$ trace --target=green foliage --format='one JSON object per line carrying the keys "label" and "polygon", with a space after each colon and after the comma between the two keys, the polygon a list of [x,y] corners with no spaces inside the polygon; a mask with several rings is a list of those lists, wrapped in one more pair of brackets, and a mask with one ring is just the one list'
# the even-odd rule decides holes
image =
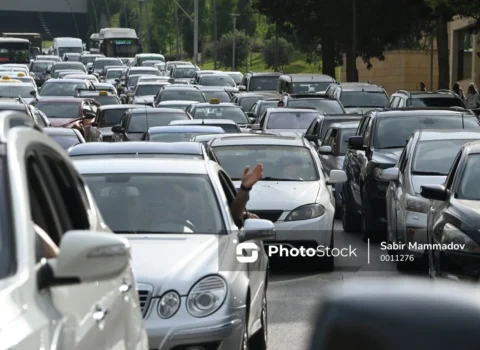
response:
{"label": "green foliage", "polygon": [[[293,44],[289,42],[283,38],[278,38],[278,62],[279,68],[283,69],[283,68],[291,63],[295,52]],[[265,63],[265,68],[275,68],[275,62],[276,42],[274,37],[265,42],[265,45],[263,51],[263,55]]]}
{"label": "green foliage", "polygon": [[[247,65],[249,55],[251,46],[251,38],[243,31],[238,31],[237,29],[235,37],[235,59],[237,67],[242,67]],[[232,68],[233,41],[233,31],[225,34],[221,37],[218,46],[218,61],[225,67]]]}
{"label": "green foliage", "polygon": [[252,0],[239,0],[237,3],[236,11],[239,15],[237,22],[237,29],[241,31],[244,30],[247,35],[252,36],[256,33],[256,25],[253,11],[252,6]]}
{"label": "green foliage", "polygon": [[165,52],[165,48],[175,40],[175,3],[171,0],[156,0],[153,4],[151,16],[150,17],[154,19],[149,22],[153,22],[153,26],[151,34],[152,38],[153,46],[157,47],[159,52]]}

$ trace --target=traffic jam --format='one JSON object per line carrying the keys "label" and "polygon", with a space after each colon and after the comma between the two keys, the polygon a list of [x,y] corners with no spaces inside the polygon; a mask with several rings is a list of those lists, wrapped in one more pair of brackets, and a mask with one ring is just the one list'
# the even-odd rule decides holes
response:
{"label": "traffic jam", "polygon": [[[295,274],[333,275],[347,259],[370,259],[374,248],[377,260],[404,275],[421,275],[423,280],[477,281],[480,274],[478,254],[480,250],[480,123],[476,110],[468,109],[463,98],[452,91],[399,91],[389,96],[383,87],[371,83],[342,83],[327,75],[203,70],[190,61],[168,61],[159,53],[142,53],[133,29],[117,28],[103,30],[99,37],[114,38],[118,45],[91,52],[84,51],[80,38],[56,38],[51,49],[31,59],[29,46],[20,38],[0,38],[0,160],[0,236],[0,308],[8,312],[0,316],[0,331],[9,334],[5,349],[49,348],[78,349],[198,350],[267,349],[269,342],[269,277],[293,268]],[[372,301],[385,285],[351,283],[348,291],[334,295],[343,306],[317,322],[342,329],[344,321],[365,322],[354,304],[359,302],[390,322],[393,311]],[[347,349],[341,346],[324,347],[317,328],[311,349]],[[340,233],[360,238],[357,243],[339,241]],[[398,297],[398,308],[422,300],[420,296],[413,301]],[[407,322],[408,307],[394,317],[397,322]],[[425,303],[426,313],[440,312],[440,306]],[[401,292],[407,284],[392,282],[389,286]],[[373,328],[378,319],[366,319]]]}

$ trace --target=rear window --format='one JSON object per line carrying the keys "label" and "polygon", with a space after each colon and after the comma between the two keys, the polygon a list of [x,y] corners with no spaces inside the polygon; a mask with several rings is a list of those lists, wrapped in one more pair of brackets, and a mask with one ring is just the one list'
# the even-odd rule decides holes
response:
{"label": "rear window", "polygon": [[34,106],[41,111],[49,118],[78,118],[80,113],[80,103],[64,103],[58,101],[54,102],[44,102],[46,103],[39,102]]}
{"label": "rear window", "polygon": [[280,113],[271,113],[268,120],[267,129],[307,129],[310,125],[313,120],[319,115],[315,112],[282,112]]}
{"label": "rear window", "polygon": [[176,90],[175,91],[171,90],[170,91],[166,90],[162,91],[159,97],[160,102],[167,101],[179,101],[177,100],[185,101],[206,102],[204,95],[199,91]]}
{"label": "rear window", "polygon": [[276,91],[279,78],[279,76],[263,76],[259,77],[251,77],[248,89],[250,91]]}
{"label": "rear window", "polygon": [[349,91],[345,92],[342,92],[340,99],[341,102],[345,108],[359,108],[363,107],[370,108],[380,108],[385,107],[388,102],[388,96],[383,92],[354,91]]}
{"label": "rear window", "polygon": [[220,102],[225,103],[223,102],[227,103],[231,101],[230,95],[225,91],[205,91],[203,92],[207,101],[208,101],[213,98],[217,98],[220,99]]}
{"label": "rear window", "polygon": [[98,122],[100,127],[105,127],[118,125],[122,116],[125,112],[125,109],[121,109],[115,110],[104,110],[99,121]]}
{"label": "rear window", "polygon": [[342,114],[346,113],[339,101],[335,100],[322,99],[308,98],[305,99],[292,99],[288,100],[287,105],[288,107],[301,108],[314,108],[323,112],[327,114]]}
{"label": "rear window", "polygon": [[101,105],[108,105],[121,104],[121,101],[115,96],[96,96],[92,98],[99,103]]}
{"label": "rear window", "polygon": [[57,63],[53,66],[52,71],[65,70],[80,70],[86,72],[86,69],[84,65],[80,63],[73,62],[71,63]]}
{"label": "rear window", "polygon": [[410,107],[438,107],[442,108],[455,107],[460,107],[465,108],[465,104],[461,100],[457,98],[448,97],[442,98],[444,97],[433,97],[429,98],[415,98],[407,100],[407,105]]}
{"label": "rear window", "polygon": [[102,69],[106,67],[107,66],[115,66],[113,65],[123,66],[123,64],[120,60],[116,59],[113,59],[109,60],[95,60],[93,64],[93,68],[96,69]]}
{"label": "rear window", "polygon": [[128,127],[128,132],[133,133],[142,133],[147,131],[150,127],[161,126],[168,126],[171,121],[178,120],[189,120],[188,116],[184,113],[173,114],[171,113],[160,113],[156,114],[152,114],[144,115],[145,114],[132,115]]}
{"label": "rear window", "polygon": [[332,82],[317,82],[313,83],[309,82],[300,82],[296,83],[293,83],[292,86],[294,95],[295,93],[316,92],[322,92],[327,90],[328,86],[332,84]]}

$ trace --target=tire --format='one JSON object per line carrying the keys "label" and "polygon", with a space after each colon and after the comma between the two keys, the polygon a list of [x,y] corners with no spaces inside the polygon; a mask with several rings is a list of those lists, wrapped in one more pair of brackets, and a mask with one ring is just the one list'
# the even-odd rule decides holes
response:
{"label": "tire", "polygon": [[266,350],[268,346],[268,311],[267,306],[266,289],[262,302],[262,307],[261,322],[262,326],[260,330],[255,333],[250,340],[249,346],[251,350]]}
{"label": "tire", "polygon": [[353,210],[349,204],[348,196],[345,196],[345,190],[344,193],[342,204],[342,227],[344,232],[358,232],[358,227],[360,223],[359,215],[355,212]]}

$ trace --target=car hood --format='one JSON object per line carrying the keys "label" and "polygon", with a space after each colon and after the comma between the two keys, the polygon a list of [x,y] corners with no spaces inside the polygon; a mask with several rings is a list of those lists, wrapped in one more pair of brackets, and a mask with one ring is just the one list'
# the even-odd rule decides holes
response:
{"label": "car hood", "polygon": [[64,127],[70,124],[75,121],[80,120],[80,118],[49,118],[49,120],[51,123],[52,127]]}
{"label": "car hood", "polygon": [[394,149],[387,149],[381,150],[383,149],[375,150],[375,151],[373,155],[373,160],[380,164],[389,165],[390,165],[394,166],[397,162],[403,150],[403,148],[396,148]]}
{"label": "car hood", "polygon": [[[259,181],[252,189],[250,192],[250,198],[247,204],[247,209],[252,211],[259,210],[280,210],[287,211],[292,210],[302,205],[315,203],[321,186],[319,182],[293,182],[271,181]],[[237,189],[240,188],[240,181],[235,181],[234,183]]]}
{"label": "car hood", "polygon": [[298,130],[292,129],[267,129],[266,132],[280,135],[287,136],[292,136],[290,135],[295,134],[301,136],[302,136],[305,134],[306,130],[302,129],[296,129]]}
{"label": "car hood", "polygon": [[221,244],[227,243],[215,235],[199,234],[164,234],[146,235],[137,234],[124,236],[130,240],[134,270],[137,282],[148,284],[154,287],[154,296],[159,296],[169,290],[176,290],[181,296],[186,295],[195,282],[206,275],[219,273],[220,260],[219,253],[226,250],[221,250]]}
{"label": "car hood", "polygon": [[134,97],[133,102],[138,104],[142,103],[153,103],[154,101],[155,95],[145,95],[147,96],[142,96]]}
{"label": "car hood", "polygon": [[412,181],[413,188],[416,194],[420,194],[422,185],[433,185],[442,184],[446,181],[446,176],[431,176],[417,175],[413,175],[411,178],[411,183]]}
{"label": "car hood", "polygon": [[378,107],[345,107],[346,112],[349,114],[364,114],[372,110],[377,110],[382,108]]}

